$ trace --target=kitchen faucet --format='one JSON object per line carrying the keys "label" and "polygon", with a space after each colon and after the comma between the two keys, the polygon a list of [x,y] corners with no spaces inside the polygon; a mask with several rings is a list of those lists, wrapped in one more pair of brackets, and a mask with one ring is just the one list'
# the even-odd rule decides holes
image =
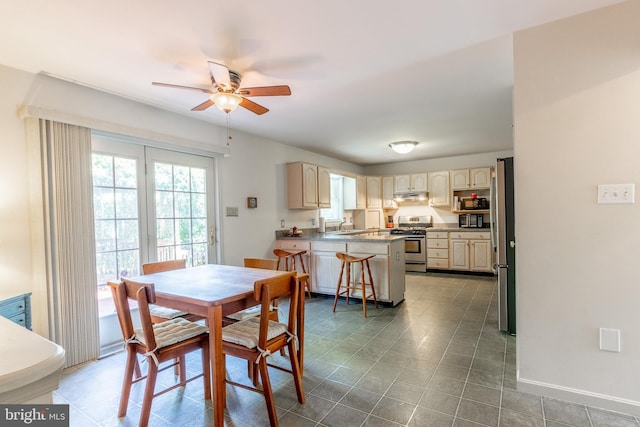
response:
{"label": "kitchen faucet", "polygon": [[343,224],[347,223],[345,222],[347,221],[342,221],[339,226],[339,231],[343,231]]}

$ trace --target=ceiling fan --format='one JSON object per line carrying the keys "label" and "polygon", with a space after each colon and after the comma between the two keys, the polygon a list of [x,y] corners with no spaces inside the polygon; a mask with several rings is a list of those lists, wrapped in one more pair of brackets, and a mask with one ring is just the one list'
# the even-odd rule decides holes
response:
{"label": "ceiling fan", "polygon": [[191,109],[191,111],[202,111],[214,105],[222,111],[228,113],[233,111],[239,106],[243,107],[256,114],[260,115],[269,111],[267,108],[248,99],[246,97],[261,96],[287,96],[291,95],[291,91],[288,85],[268,86],[244,88],[240,87],[241,81],[241,74],[236,71],[230,69],[224,65],[210,61],[208,61],[213,89],[207,89],[156,82],[152,82],[152,85],[166,87],[199,91],[205,93],[210,94],[210,98],[204,102]]}

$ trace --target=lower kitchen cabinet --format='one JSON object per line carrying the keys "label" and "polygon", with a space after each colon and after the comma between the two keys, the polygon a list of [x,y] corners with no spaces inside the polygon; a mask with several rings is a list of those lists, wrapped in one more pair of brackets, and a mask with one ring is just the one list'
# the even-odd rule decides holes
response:
{"label": "lower kitchen cabinet", "polygon": [[449,232],[449,270],[455,270],[481,272],[493,272],[493,254],[489,232]]}
{"label": "lower kitchen cabinet", "polygon": [[[404,259],[404,240],[400,239],[388,243],[368,242],[311,242],[311,248],[312,291],[329,295],[335,295],[337,284],[341,269],[341,262],[336,256],[336,252],[345,252],[351,255],[361,257],[369,255],[375,255],[369,262],[378,301],[391,303],[395,305],[404,300],[405,282]],[[351,274],[360,274],[359,268],[354,267]],[[356,298],[360,298],[360,292],[351,293]],[[364,276],[368,282],[368,274]]]}
{"label": "lower kitchen cabinet", "polygon": [[312,242],[311,249],[311,284],[312,292],[335,295],[339,275],[341,267],[341,261],[336,257],[336,253],[341,252],[346,252],[348,246],[343,242]]}
{"label": "lower kitchen cabinet", "polygon": [[448,232],[427,232],[427,269],[434,269],[449,270],[449,245]]}
{"label": "lower kitchen cabinet", "polygon": [[471,240],[471,265],[470,267],[472,271],[481,271],[488,272],[493,271],[493,262],[491,242],[486,240]]}
{"label": "lower kitchen cabinet", "polygon": [[[372,243],[356,242],[347,244],[347,252],[351,255],[359,257],[365,257],[369,255],[375,255],[369,262],[376,293],[376,297],[379,302],[390,302],[394,306],[404,300],[405,284],[404,240],[398,240],[388,243]],[[362,297],[360,291],[354,291],[353,296],[358,298]],[[359,268],[356,268],[353,274],[361,274]],[[369,281],[367,272],[365,274],[365,280]]]}

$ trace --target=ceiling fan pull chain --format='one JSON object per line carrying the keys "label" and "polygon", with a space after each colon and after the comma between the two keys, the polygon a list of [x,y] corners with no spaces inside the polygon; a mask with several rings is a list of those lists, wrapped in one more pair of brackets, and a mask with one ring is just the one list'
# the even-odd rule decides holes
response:
{"label": "ceiling fan pull chain", "polygon": [[230,119],[230,115],[228,112],[226,115],[226,120],[227,146],[230,146],[230,142],[232,138],[229,134],[229,127]]}

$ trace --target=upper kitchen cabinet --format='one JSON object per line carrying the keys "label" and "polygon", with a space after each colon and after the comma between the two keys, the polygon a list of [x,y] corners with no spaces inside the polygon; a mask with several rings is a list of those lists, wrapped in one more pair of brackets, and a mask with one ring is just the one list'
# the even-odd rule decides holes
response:
{"label": "upper kitchen cabinet", "polygon": [[366,182],[366,176],[359,175],[354,178],[345,176],[343,178],[343,210],[355,210],[366,209],[367,205]]}
{"label": "upper kitchen cabinet", "polygon": [[356,209],[365,209],[367,206],[367,177],[359,174],[356,178]]}
{"label": "upper kitchen cabinet", "polygon": [[491,167],[483,167],[481,168],[476,168],[470,169],[470,184],[472,189],[479,188],[489,188],[491,180]]}
{"label": "upper kitchen cabinet", "polygon": [[446,206],[450,206],[451,202],[450,194],[449,181],[450,176],[449,171],[441,171],[437,172],[428,172],[428,179],[429,205],[433,207]]}
{"label": "upper kitchen cabinet", "polygon": [[378,209],[382,207],[382,178],[378,177],[368,176],[366,179],[367,208]]}
{"label": "upper kitchen cabinet", "polygon": [[288,209],[314,209],[330,207],[331,198],[330,195],[330,173],[329,169],[319,166],[302,162],[287,163]]}
{"label": "upper kitchen cabinet", "polygon": [[394,176],[386,176],[382,178],[382,205],[383,209],[395,209],[398,207],[396,202],[394,199]]}
{"label": "upper kitchen cabinet", "polygon": [[482,168],[477,168],[453,170],[450,171],[450,184],[452,190],[477,189],[484,189],[490,187],[491,173],[491,167],[480,167]]}
{"label": "upper kitchen cabinet", "polygon": [[318,166],[318,207],[321,208],[331,208],[331,174],[329,169],[321,166]]}
{"label": "upper kitchen cabinet", "polygon": [[399,175],[395,176],[394,192],[398,194],[408,193],[413,192],[427,192],[427,173],[420,173],[416,174],[404,175]]}

